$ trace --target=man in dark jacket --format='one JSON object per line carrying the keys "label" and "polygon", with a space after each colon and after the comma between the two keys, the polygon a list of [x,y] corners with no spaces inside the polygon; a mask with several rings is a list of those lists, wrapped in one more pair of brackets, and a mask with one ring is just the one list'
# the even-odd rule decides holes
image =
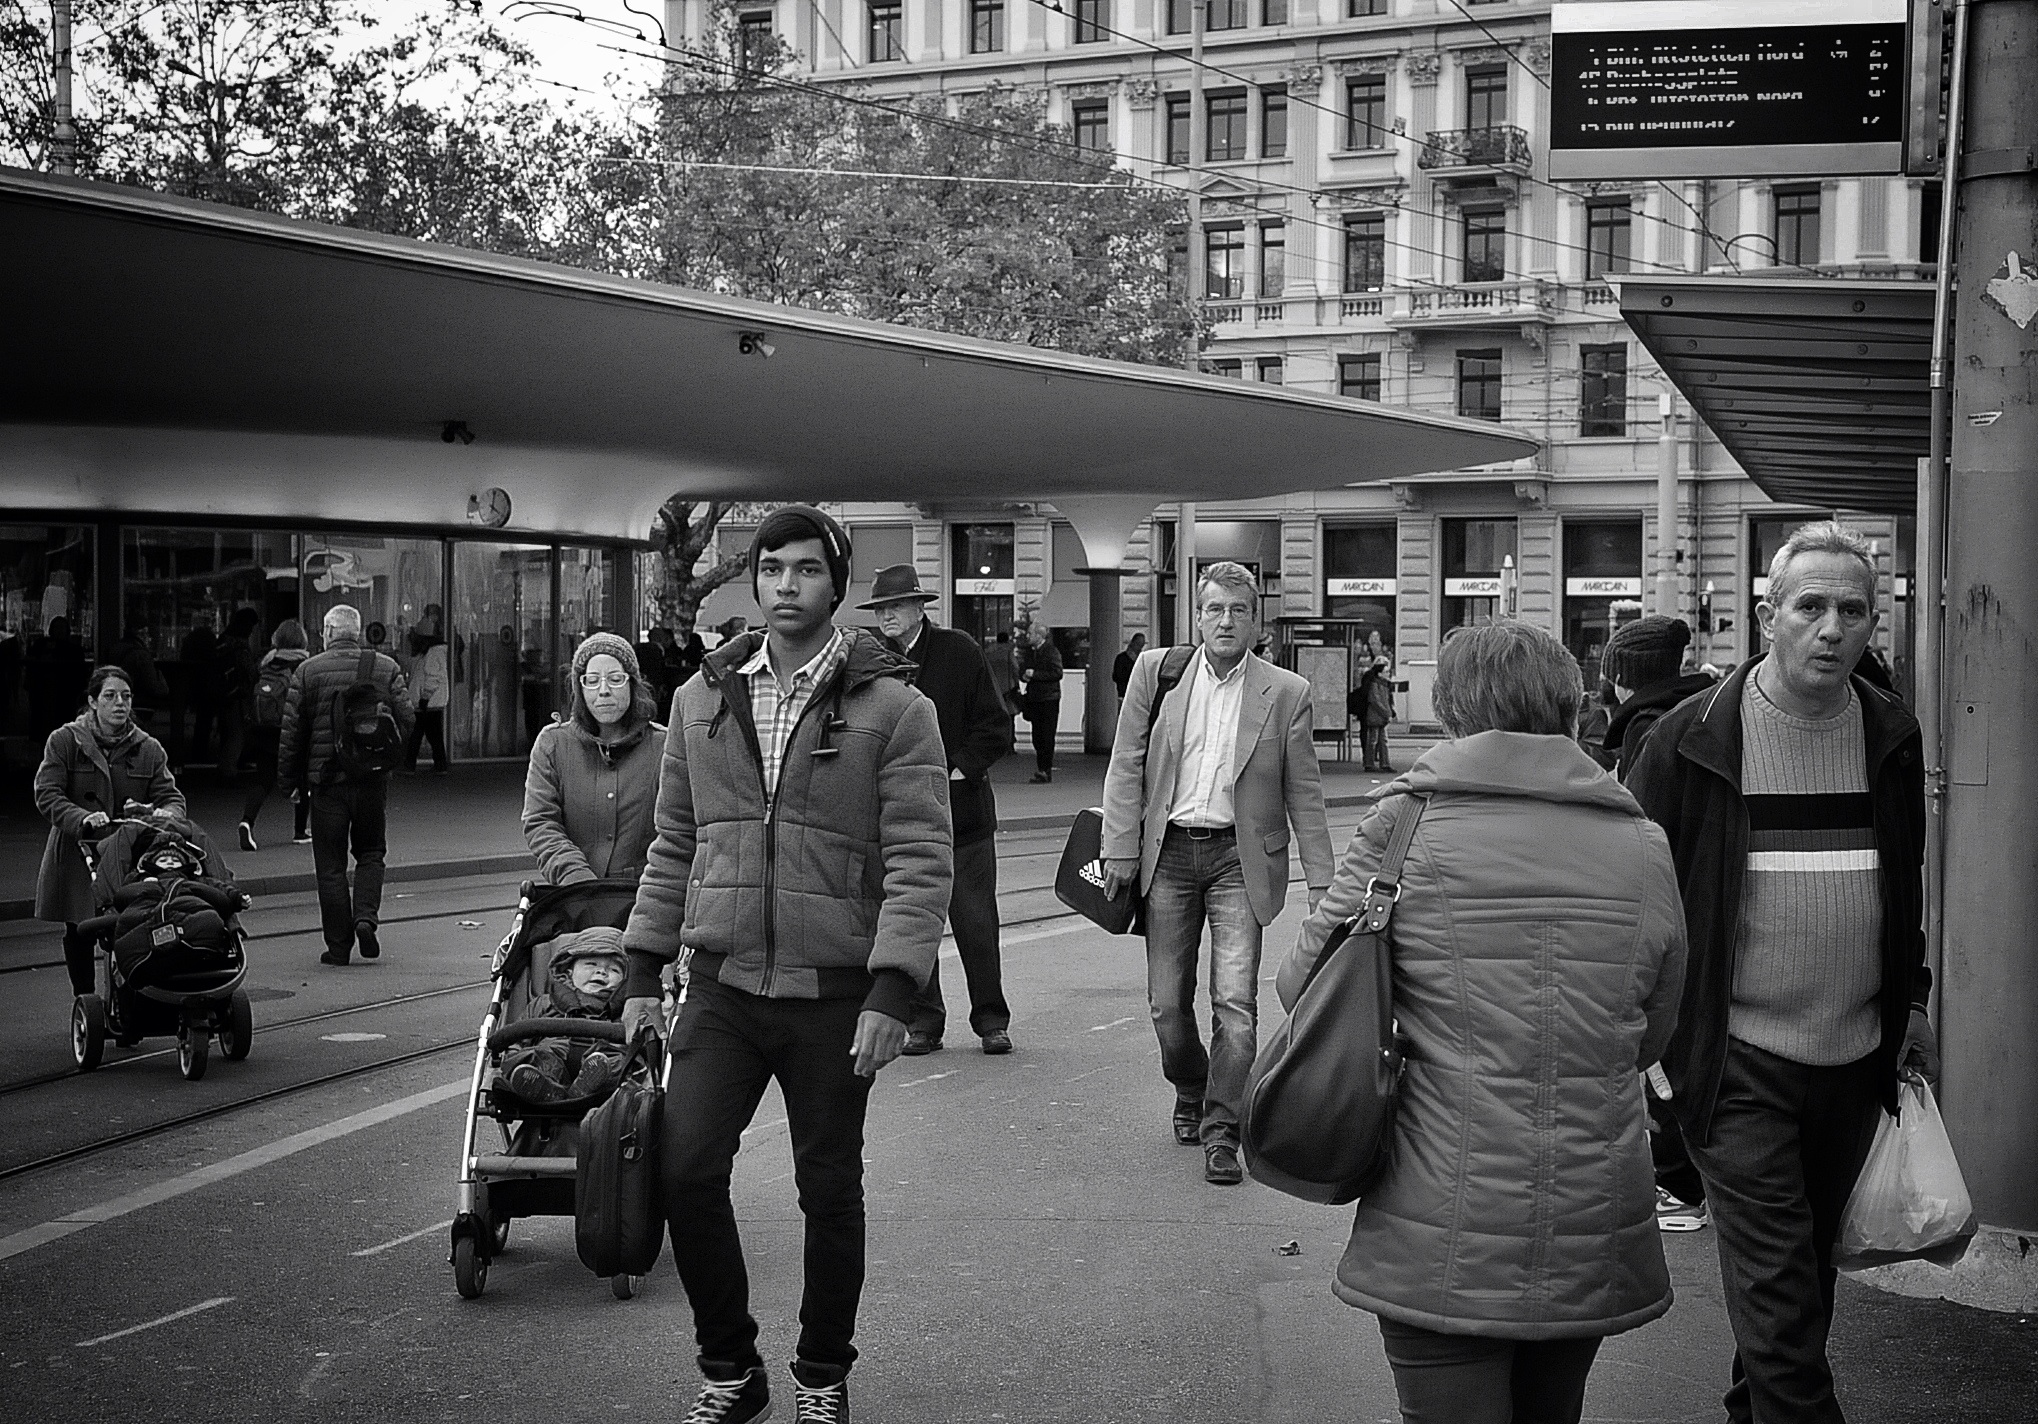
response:
{"label": "man in dark jacket", "polygon": [[671,1072],[661,1136],[661,1186],[679,1272],[692,1308],[704,1389],[687,1418],[697,1424],[745,1424],[772,1411],[730,1192],[730,1168],[742,1135],[772,1079],[783,1094],[798,1200],[806,1220],[801,1330],[793,1366],[798,1420],[845,1420],[855,1321],[864,1278],[863,1125],[872,1078],[902,1050],[913,996],[935,964],[952,878],[948,767],[934,705],[907,683],[913,668],[866,632],[833,628],[830,619],[849,585],[849,541],[832,518],[806,505],[776,509],[760,523],[750,554],[753,590],[768,617],[769,635],[741,635],[712,654],[674,700],[655,811],[656,832],[624,939],[629,958],[626,1034],[656,1013],[661,973],[685,952],[687,987],[670,1028]]}
{"label": "man in dark jacket", "polygon": [[1616,701],[1605,730],[1602,745],[1614,757],[1613,768],[1625,783],[1649,732],[1662,715],[1691,695],[1711,689],[1717,679],[1704,673],[1682,674],[1683,654],[1690,641],[1690,626],[1681,619],[1651,615],[1622,624],[1610,637],[1602,655],[1601,676],[1612,684]]}
{"label": "man in dark jacket", "polygon": [[[324,650],[301,663],[292,679],[279,740],[278,783],[286,798],[306,790],[325,951],[320,962],[345,967],[357,942],[363,959],[379,958],[378,924],[386,853],[387,772],[350,776],[339,758],[339,702],[363,676],[362,617],[352,605],[338,604],[325,613],[322,625]],[[366,654],[367,671],[404,738],[409,736],[413,716],[403,671],[394,659],[381,653]],[[351,847],[356,869],[350,891],[346,860]]]}
{"label": "man in dark jacket", "polygon": [[[1003,707],[982,648],[966,634],[932,625],[925,607],[939,596],[921,588],[916,567],[905,563],[878,570],[869,600],[857,606],[873,613],[891,649],[917,666],[915,684],[935,705],[947,759],[954,840],[954,883],[948,914],[970,995],[970,1024],[988,1055],[1010,1053],[1010,1011],[1002,992],[997,903],[996,810],[988,769],[1012,749],[1011,717]],[[915,1000],[904,1054],[921,1055],[941,1049],[946,1017],[937,964]]]}
{"label": "man in dark jacket", "polygon": [[1045,622],[1030,623],[1015,652],[1014,663],[1022,710],[1031,728],[1031,740],[1036,758],[1036,772],[1030,779],[1033,784],[1051,783],[1059,720],[1063,661]]}
{"label": "man in dark jacket", "polygon": [[1630,791],[1667,833],[1677,865],[1690,950],[1679,1022],[1662,1062],[1691,1156],[1702,1175],[1719,1241],[1726,1303],[1737,1346],[1725,1410],[1735,1424],[1842,1424],[1825,1349],[1836,1285],[1831,1253],[1841,1215],[1875,1133],[1878,1109],[1895,1114],[1900,1064],[1937,1077],[1937,1046],[1925,1009],[1931,979],[1922,959],[1923,780],[1920,728],[1895,698],[1850,675],[1875,627],[1875,569],[1866,542],[1833,522],[1800,527],[1777,554],[1757,614],[1771,651],[1737,669],[1715,691],[1686,700],[1656,722],[1627,781]]}

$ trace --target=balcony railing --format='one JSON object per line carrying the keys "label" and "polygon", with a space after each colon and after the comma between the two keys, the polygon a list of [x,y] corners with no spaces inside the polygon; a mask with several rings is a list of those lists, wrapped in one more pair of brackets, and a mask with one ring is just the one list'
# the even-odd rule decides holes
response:
{"label": "balcony railing", "polygon": [[1471,326],[1491,323],[1510,324],[1519,321],[1547,321],[1551,315],[1551,287],[1539,280],[1517,280],[1508,282],[1398,291],[1395,309],[1387,315],[1390,323]]}
{"label": "balcony railing", "polygon": [[1418,167],[1422,169],[1489,168],[1529,171],[1533,163],[1533,153],[1528,135],[1518,127],[1502,125],[1483,128],[1428,132],[1418,158]]}

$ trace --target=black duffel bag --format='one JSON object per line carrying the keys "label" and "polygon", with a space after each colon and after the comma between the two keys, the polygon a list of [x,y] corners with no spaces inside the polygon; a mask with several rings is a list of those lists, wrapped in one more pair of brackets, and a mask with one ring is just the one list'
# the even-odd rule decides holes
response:
{"label": "black duffel bag", "polygon": [[661,1042],[654,1034],[640,1033],[631,1043],[622,1070],[622,1078],[607,1100],[588,1114],[580,1125],[575,1191],[575,1233],[578,1256],[593,1273],[607,1277],[648,1274],[658,1259],[664,1241],[665,1217],[659,1194],[659,1145],[664,1092],[653,1066],[650,1072],[636,1073],[638,1065],[655,1065],[663,1055],[651,1050]]}

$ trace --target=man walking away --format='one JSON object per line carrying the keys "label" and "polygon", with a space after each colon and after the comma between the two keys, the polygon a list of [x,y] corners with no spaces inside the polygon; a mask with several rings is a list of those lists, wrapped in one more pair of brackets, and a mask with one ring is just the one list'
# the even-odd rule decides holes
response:
{"label": "man walking away", "polygon": [[1030,780],[1034,784],[1051,783],[1059,719],[1061,686],[1064,670],[1062,658],[1044,621],[1029,624],[1013,655],[1023,714],[1029,723],[1037,770]]}
{"label": "man walking away", "polygon": [[670,1028],[671,1072],[662,1131],[661,1187],[677,1265],[692,1308],[703,1387],[688,1424],[745,1424],[772,1409],[730,1193],[731,1161],[766,1088],[776,1078],[784,1100],[798,1201],[805,1218],[805,1283],[793,1377],[799,1422],[845,1421],[855,1322],[865,1271],[862,1130],[871,1080],[903,1048],[913,995],[933,968],[952,886],[948,768],[934,705],[908,685],[912,667],[867,633],[831,626],[849,582],[849,542],[837,523],[817,509],[791,504],[765,517],[751,543],[750,574],[769,632],[739,636],[715,651],[674,700],[656,804],[656,833],[624,940],[630,963],[624,1025],[632,1033],[657,1010],[661,971],[685,954],[686,991]]}
{"label": "man walking away", "polygon": [[[964,633],[934,626],[925,609],[939,595],[922,589],[915,566],[903,563],[876,572],[871,599],[858,607],[873,613],[891,649],[918,667],[914,685],[934,703],[947,758],[954,851],[954,883],[948,913],[970,996],[970,1025],[988,1055],[1010,1053],[1010,1012],[1002,992],[997,902],[996,809],[988,769],[1012,749],[1012,718],[1002,704],[981,646]],[[915,1000],[903,1053],[921,1056],[941,1049],[946,1015],[937,963]]]}
{"label": "man walking away", "polygon": [[1125,696],[1133,668],[1146,645],[1146,636],[1143,632],[1134,634],[1125,648],[1114,660],[1111,677],[1121,704]]}
{"label": "man walking away", "polygon": [[[1168,650],[1147,651],[1136,664],[1121,711],[1106,779],[1102,849],[1108,894],[1135,883],[1145,895],[1149,1001],[1166,1079],[1176,1087],[1173,1128],[1178,1143],[1204,1146],[1206,1181],[1225,1186],[1243,1179],[1238,1150],[1240,1108],[1257,1045],[1257,994],[1263,928],[1278,916],[1287,897],[1289,826],[1298,840],[1312,909],[1331,881],[1333,858],[1312,734],[1312,704],[1307,680],[1269,664],[1250,651],[1258,629],[1259,590],[1250,572],[1226,560],[1204,570],[1195,593],[1200,644],[1154,718],[1150,717]],[[1193,1005],[1204,920],[1210,927],[1211,1040],[1207,1052],[1199,1034]]]}
{"label": "man walking away", "polygon": [[[379,958],[378,922],[386,852],[386,808],[389,771],[396,765],[412,721],[404,673],[393,658],[363,647],[361,615],[354,607],[340,603],[326,612],[322,624],[324,650],[303,662],[288,693],[279,743],[279,786],[287,798],[303,788],[310,802],[309,819],[325,949],[320,962],[345,967],[357,943],[363,959]],[[350,892],[347,861],[350,848],[356,866]]]}
{"label": "man walking away", "polygon": [[1704,1185],[1720,1253],[1727,1309],[1737,1346],[1724,1407],[1734,1424],[1843,1424],[1826,1351],[1836,1278],[1830,1255],[1840,1218],[1883,1111],[1895,1114],[1900,1066],[1937,1078],[1937,1046],[1925,1009],[1931,979],[1922,959],[1923,782],[1921,732],[1897,699],[1852,673],[1876,625],[1873,555],[1862,538],[1831,522],[1801,526],[1776,554],[1757,615],[1771,649],[1732,672],[1716,690],[1684,701],[1656,722],[1627,784],[1670,839],[1688,923],[1689,957],[1679,1022],[1662,1062],[1672,1105]]}

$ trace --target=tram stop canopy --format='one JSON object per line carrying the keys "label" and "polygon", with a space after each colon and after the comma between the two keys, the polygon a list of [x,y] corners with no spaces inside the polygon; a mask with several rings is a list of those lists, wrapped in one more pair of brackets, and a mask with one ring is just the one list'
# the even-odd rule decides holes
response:
{"label": "tram stop canopy", "polygon": [[1929,374],[1934,288],[1925,282],[1651,275],[1617,278],[1622,315],[1667,376],[1755,483],[1778,502],[1908,515],[1916,505],[1917,463],[1929,449]]}
{"label": "tram stop canopy", "polygon": [[430,527],[463,525],[473,496],[508,493],[507,529],[642,540],[668,496],[827,500],[1115,499],[1112,512],[1139,518],[1160,499],[1236,499],[1522,459],[1536,442],[1488,422],[1422,415],[1335,397],[932,333],[176,199],[154,193],[0,169],[0,262],[10,337],[0,348],[0,500],[11,506],[253,518],[324,518]]}

